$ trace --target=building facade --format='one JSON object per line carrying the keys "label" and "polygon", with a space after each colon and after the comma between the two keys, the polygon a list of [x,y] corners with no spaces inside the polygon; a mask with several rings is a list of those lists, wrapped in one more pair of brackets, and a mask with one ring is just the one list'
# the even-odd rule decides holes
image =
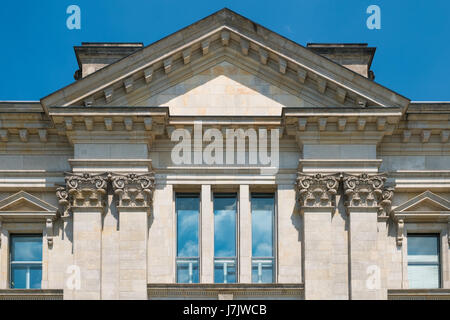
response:
{"label": "building facade", "polygon": [[450,297],[450,142],[450,102],[414,102],[375,82],[371,64],[376,49],[363,44],[310,44],[301,46],[229,10],[224,9],[149,46],[133,43],[85,43],[74,48],[79,66],[74,83],[35,102],[0,102],[0,299],[404,299],[441,299]]}

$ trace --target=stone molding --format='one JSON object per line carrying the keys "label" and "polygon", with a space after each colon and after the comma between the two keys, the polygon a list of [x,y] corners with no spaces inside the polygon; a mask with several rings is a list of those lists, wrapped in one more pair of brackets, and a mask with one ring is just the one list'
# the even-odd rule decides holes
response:
{"label": "stone molding", "polygon": [[297,198],[302,207],[313,208],[336,207],[335,198],[339,185],[339,174],[324,175],[319,173],[318,174],[310,175],[299,173],[297,179],[296,187],[298,191]]}
{"label": "stone molding", "polygon": [[131,173],[129,174],[117,174],[111,175],[111,180],[114,193],[117,197],[117,208],[143,208],[148,209],[151,205],[154,186],[154,177],[153,173],[137,174]]}
{"label": "stone molding", "polygon": [[59,289],[0,289],[0,300],[63,300],[63,290]]}
{"label": "stone molding", "polygon": [[64,210],[62,218],[69,217],[74,208],[81,209],[99,209],[104,211],[106,204],[106,196],[111,185],[114,194],[118,197],[117,202],[117,207],[140,208],[144,208],[148,209],[151,204],[154,186],[154,177],[153,173],[137,174],[133,173],[125,174],[106,172],[101,174],[81,173],[66,173],[66,185],[56,189],[56,194],[59,200],[59,204],[63,206]]}
{"label": "stone molding", "polygon": [[221,295],[230,295],[234,298],[249,297],[271,297],[275,296],[286,297],[297,297],[300,299],[304,299],[304,285],[300,283],[296,284],[245,284],[241,283],[237,284],[163,284],[148,284],[147,287],[148,295],[149,299],[171,299],[181,297],[185,297],[196,298],[200,297],[205,298],[217,298]]}

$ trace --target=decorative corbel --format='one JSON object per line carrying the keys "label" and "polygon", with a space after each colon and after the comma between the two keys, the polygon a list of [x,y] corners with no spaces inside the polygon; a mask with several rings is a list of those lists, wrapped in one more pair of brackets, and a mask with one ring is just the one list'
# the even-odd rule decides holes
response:
{"label": "decorative corbel", "polygon": [[397,222],[397,244],[398,246],[402,246],[403,242],[404,234],[404,221],[403,219],[399,219]]}
{"label": "decorative corbel", "polygon": [[58,187],[56,193],[58,200],[59,204],[64,208],[63,214],[61,216],[62,219],[69,217],[69,212],[71,208],[69,198],[69,194],[66,188],[67,187]]}
{"label": "decorative corbel", "polygon": [[46,234],[48,246],[51,247],[53,244],[53,239],[54,235],[53,230],[53,220],[49,218],[46,221]]}
{"label": "decorative corbel", "polygon": [[382,217],[388,217],[391,211],[391,206],[394,193],[394,188],[391,187],[387,187],[382,190],[380,202],[380,209],[379,216]]}

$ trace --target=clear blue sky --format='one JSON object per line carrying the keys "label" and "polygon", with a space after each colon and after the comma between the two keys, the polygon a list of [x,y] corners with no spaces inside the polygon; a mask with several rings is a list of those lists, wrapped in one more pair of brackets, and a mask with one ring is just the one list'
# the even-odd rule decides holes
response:
{"label": "clear blue sky", "polygon": [[[70,0],[22,0],[3,2],[0,11],[0,68],[1,72],[0,89],[0,100],[37,100],[73,82],[73,75],[77,67],[73,46],[84,42],[142,42],[147,45],[209,15],[225,6],[302,45],[308,42],[366,42],[377,49],[372,68],[376,76],[376,81],[413,100],[433,100],[450,101],[449,67],[450,49],[450,1],[446,0],[369,0],[210,0],[206,1],[142,0]],[[369,30],[366,26],[366,9],[371,3],[381,7],[381,30]],[[66,26],[66,8],[74,3],[81,8],[81,30],[68,30]]]}

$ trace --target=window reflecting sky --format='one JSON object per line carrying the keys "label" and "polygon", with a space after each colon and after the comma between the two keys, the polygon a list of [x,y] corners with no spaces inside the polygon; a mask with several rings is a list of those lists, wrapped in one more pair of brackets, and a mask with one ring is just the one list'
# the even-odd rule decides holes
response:
{"label": "window reflecting sky", "polygon": [[12,261],[42,261],[42,236],[11,236],[11,257]]}
{"label": "window reflecting sky", "polygon": [[199,253],[198,236],[199,232],[199,197],[194,195],[177,195],[176,199],[177,221],[177,257],[198,257]]}
{"label": "window reflecting sky", "polygon": [[438,236],[419,236],[415,235],[413,236],[408,236],[407,243],[408,251],[408,255],[438,255]]}
{"label": "window reflecting sky", "polygon": [[252,224],[252,257],[273,257],[273,227],[274,205],[274,196],[252,196],[251,204]]}
{"label": "window reflecting sky", "polygon": [[236,194],[214,194],[214,253],[215,257],[236,257],[236,227],[237,199]]}

